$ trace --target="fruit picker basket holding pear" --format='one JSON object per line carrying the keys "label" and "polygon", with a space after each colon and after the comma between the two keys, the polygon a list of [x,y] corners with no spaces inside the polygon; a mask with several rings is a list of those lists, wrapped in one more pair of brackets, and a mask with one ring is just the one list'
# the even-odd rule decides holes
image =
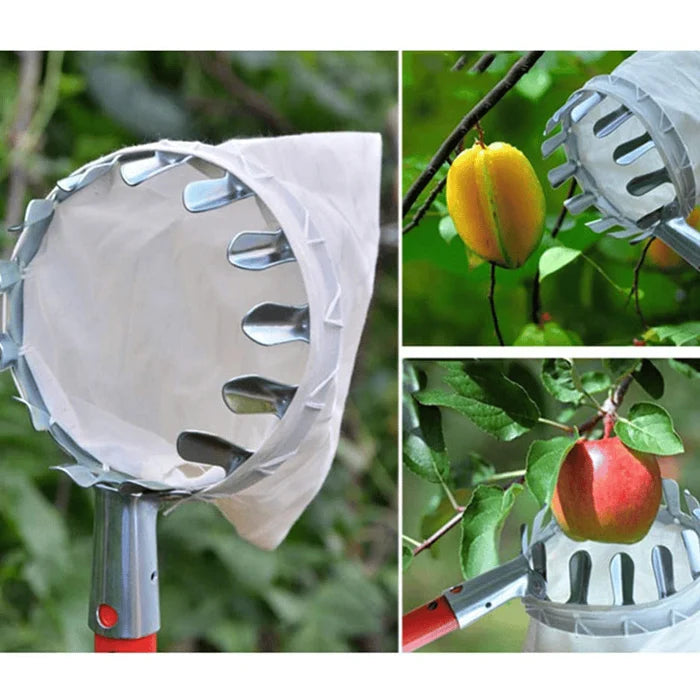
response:
{"label": "fruit picker basket holding pear", "polygon": [[[488,569],[445,591],[443,595],[407,613],[403,619],[403,650],[411,652],[453,631],[468,626],[506,602],[520,597],[531,619],[524,650],[545,651],[700,650],[700,504],[687,490],[684,495],[688,512],[683,511],[678,483],[662,478],[657,456],[684,450],[665,409],[650,403],[636,403],[624,417],[618,411],[632,382],[659,382],[649,360],[626,360],[612,366],[622,374],[592,418],[574,427],[537,417],[537,421],[563,429],[568,435],[530,444],[525,474],[504,491],[491,486],[476,487],[467,506],[454,518],[462,521],[462,567],[470,574],[469,546],[480,538],[495,538],[524,482],[543,507],[534,519],[530,533],[523,525],[520,555],[505,564]],[[457,389],[457,396],[409,386],[408,415],[417,407],[438,406],[460,410],[477,383],[483,392],[498,389],[494,371],[478,361],[448,364],[445,381]],[[577,385],[586,395],[602,377],[591,374],[581,383],[571,360],[544,360],[543,371],[554,391],[570,400]],[[418,417],[407,430],[403,447],[411,461],[424,430]],[[420,544],[413,552],[414,556],[438,541],[436,536]]]}

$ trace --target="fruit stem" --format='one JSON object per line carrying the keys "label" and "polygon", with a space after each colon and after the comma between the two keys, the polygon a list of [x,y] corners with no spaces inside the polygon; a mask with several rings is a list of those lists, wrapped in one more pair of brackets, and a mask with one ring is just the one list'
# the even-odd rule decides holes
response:
{"label": "fruit stem", "polygon": [[575,429],[572,427],[562,423],[544,418],[538,418],[538,422],[554,427],[555,427],[568,433],[574,433]]}
{"label": "fruit stem", "polygon": [[500,330],[494,299],[495,285],[496,280],[495,275],[496,267],[494,263],[491,263],[490,287],[488,297],[491,313],[494,329],[495,332],[500,345],[505,346],[504,340]]}
{"label": "fruit stem", "polygon": [[476,121],[474,125],[478,135],[475,141],[478,145],[480,145],[482,149],[486,149],[486,145],[484,139],[485,135],[482,127],[481,126],[479,121]]}

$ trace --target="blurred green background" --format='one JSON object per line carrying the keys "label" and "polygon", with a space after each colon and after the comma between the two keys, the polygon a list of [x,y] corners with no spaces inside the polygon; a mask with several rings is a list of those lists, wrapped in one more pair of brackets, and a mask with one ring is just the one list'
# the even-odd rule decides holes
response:
{"label": "blurred green background", "polygon": [[[544,188],[548,206],[544,242],[523,267],[516,270],[497,269],[496,304],[505,344],[512,344],[530,318],[532,283],[541,253],[551,241],[549,234],[561,209],[569,183],[554,191],[547,182],[546,172],[565,161],[562,148],[544,162],[540,153],[545,123],[573,92],[595,75],[610,73],[630,52],[547,52],[481,122],[487,143],[504,140],[521,150],[529,158]],[[440,222],[447,227],[444,190],[418,226],[403,236],[403,339],[405,345],[497,345],[487,301],[490,267],[487,263],[469,271],[463,243],[457,235],[448,244],[440,234]],[[482,54],[468,51],[464,70],[450,71],[462,52],[403,52],[403,164],[402,185],[404,193],[459,121],[504,75],[520,54],[500,51],[486,73],[476,74],[467,70]],[[577,333],[586,345],[628,345],[644,331],[632,304],[591,265],[580,258],[541,283],[542,310],[567,331]],[[694,320],[700,316],[700,287],[696,273],[686,263],[675,270],[662,271],[647,260],[641,273],[642,309],[650,326]],[[584,224],[600,216],[588,212],[576,217],[568,216],[558,239],[564,245],[582,250],[620,287],[629,288],[642,247],[591,232]],[[432,188],[448,170],[446,163],[402,222],[406,225]],[[465,139],[464,148],[472,146],[476,135],[472,130]]]}
{"label": "blurred green background", "polygon": [[[396,400],[397,314],[396,145],[397,57],[393,52],[243,52],[235,53],[163,52],[30,52],[0,54],[0,218],[6,228],[21,221],[27,200],[47,195],[54,182],[85,162],[124,146],[161,137],[219,142],[229,138],[313,131],[356,130],[382,131],[384,138],[382,237],[374,299],[360,349],[336,461],[321,492],[276,552],[263,552],[243,542],[213,506],[191,503],[160,519],[159,544],[162,625],[158,647],[164,651],[394,651],[397,645]],[[93,633],[87,628],[93,506],[92,494],[47,468],[68,461],[47,435],[33,432],[25,408],[17,402],[9,374],[0,375],[0,651],[90,651]],[[2,246],[7,257],[14,236],[3,232]]]}
{"label": "blurred green background", "polygon": [[[700,497],[700,470],[698,466],[700,439],[697,429],[698,412],[697,381],[685,378],[669,366],[667,360],[653,360],[665,379],[665,394],[657,402],[671,414],[676,432],[681,436],[685,449],[682,455],[659,458],[663,476],[676,479],[681,486]],[[475,452],[495,465],[499,473],[525,469],[527,449],[533,440],[550,438],[558,434],[556,430],[541,426],[511,442],[502,442],[479,430],[465,418],[453,411],[442,409],[445,442],[454,470],[466,464],[470,452]],[[529,619],[521,603],[514,600],[488,614],[466,629],[452,633],[424,647],[423,651],[517,652],[522,650]],[[403,611],[408,611],[425,603],[462,580],[459,562],[459,526],[455,528],[433,547],[415,557],[403,575]],[[403,533],[420,542],[428,533],[421,532],[421,520],[434,499],[443,499],[441,487],[422,480],[404,467],[403,472]],[[519,526],[531,522],[538,509],[534,499],[526,490],[518,499],[503,528],[500,552],[502,563],[519,554]],[[507,362],[520,365],[518,379],[541,409],[544,416],[554,418],[562,406],[543,389],[539,377],[542,360],[512,360]],[[428,371],[428,388],[446,388],[439,378],[443,371],[432,361],[411,361],[414,365]],[[633,381],[619,412],[624,416],[631,406],[639,401],[649,401],[648,395]],[[601,368],[599,360],[575,360],[579,372]],[[592,415],[591,409],[582,408],[567,423],[580,424]],[[446,513],[441,522],[433,522],[432,533],[453,514]]]}

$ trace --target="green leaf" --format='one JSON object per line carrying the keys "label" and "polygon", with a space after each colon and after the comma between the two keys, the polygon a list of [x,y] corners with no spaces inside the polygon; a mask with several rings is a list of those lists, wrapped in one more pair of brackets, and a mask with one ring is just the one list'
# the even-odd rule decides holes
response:
{"label": "green leaf", "polygon": [[583,399],[585,395],[576,387],[575,374],[575,368],[574,363],[570,360],[562,358],[548,358],[543,361],[541,373],[543,385],[552,396],[563,403],[574,403]]}
{"label": "green leaf", "polygon": [[441,237],[449,244],[458,234],[451,216],[446,216],[441,218],[438,226],[438,230]]}
{"label": "green leaf", "polygon": [[412,550],[405,542],[402,546],[402,568],[405,572],[409,567],[413,560],[413,554]]}
{"label": "green leaf", "polygon": [[581,375],[580,378],[581,385],[585,392],[589,394],[594,394],[606,391],[611,387],[611,378],[605,373],[600,371],[592,370]]}
{"label": "green leaf", "polygon": [[676,371],[686,378],[695,379],[700,378],[700,359],[678,359],[670,358],[668,361],[669,365]]}
{"label": "green leaf", "polygon": [[513,344],[515,346],[568,346],[583,345],[580,337],[572,331],[568,331],[562,328],[558,323],[550,321],[545,323],[541,326],[531,323],[524,326]]}
{"label": "green leaf", "polygon": [[551,75],[548,70],[535,67],[520,78],[515,87],[516,91],[528,99],[534,101],[539,100],[547,91],[551,86],[553,82]]}
{"label": "green leaf", "polygon": [[633,377],[652,398],[659,399],[663,396],[664,390],[664,381],[663,376],[650,359],[644,359],[640,367],[633,373]]}
{"label": "green leaf", "polygon": [[478,575],[498,565],[498,545],[502,528],[505,520],[512,508],[516,498],[523,488],[522,484],[512,484],[506,491],[497,487],[481,485],[477,487],[462,519],[460,555],[460,561],[463,574],[467,579]]}
{"label": "green leaf", "polygon": [[527,432],[536,425],[540,414],[536,405],[521,386],[506,378],[502,373],[492,366],[476,362],[467,364],[465,371],[460,374],[449,374],[443,378],[457,393],[435,390],[428,390],[420,392],[415,396],[422,405],[451,408],[470,419],[476,426],[500,440],[510,441]]}
{"label": "green leaf", "polygon": [[676,325],[665,325],[652,328],[645,332],[644,339],[648,342],[659,344],[670,344],[678,346],[691,345],[697,345],[700,338],[700,322],[696,321],[692,321]]}
{"label": "green leaf", "polygon": [[572,262],[581,255],[581,251],[561,246],[556,246],[545,251],[540,258],[539,263],[540,282],[548,276],[556,272],[567,265]]}
{"label": "green leaf", "polygon": [[550,439],[533,441],[528,451],[526,462],[526,485],[541,507],[549,505],[553,495],[561,465],[569,452],[576,442],[576,438],[563,436]]}
{"label": "green leaf", "polygon": [[610,372],[614,379],[619,379],[626,375],[634,372],[640,363],[640,358],[603,358],[603,366]]}
{"label": "green leaf", "polygon": [[681,439],[674,430],[671,417],[665,409],[655,404],[649,403],[639,403],[632,406],[626,419],[619,417],[615,425],[615,432],[625,445],[636,450],[663,456],[679,454],[685,451]]}
{"label": "green leaf", "polygon": [[438,451],[431,448],[427,443],[424,437],[418,432],[405,434],[403,448],[403,463],[408,469],[421,478],[432,483],[440,483],[446,481],[449,476],[449,459],[446,451]]}

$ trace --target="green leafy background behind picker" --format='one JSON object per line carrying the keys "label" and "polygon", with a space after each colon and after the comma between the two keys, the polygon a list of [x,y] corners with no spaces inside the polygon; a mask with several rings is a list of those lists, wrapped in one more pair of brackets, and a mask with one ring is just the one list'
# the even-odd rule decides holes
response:
{"label": "green leafy background behind picker", "polygon": [[[464,578],[471,578],[515,556],[519,550],[519,525],[531,521],[540,506],[554,502],[554,514],[572,536],[621,542],[639,540],[648,530],[647,512],[655,511],[659,504],[658,476],[673,478],[692,492],[700,491],[700,471],[696,466],[700,438],[695,431],[700,363],[695,360],[568,360],[563,358],[542,360],[406,361],[404,411],[417,417],[419,427],[404,434],[403,608],[406,612],[425,602],[426,598]],[[520,651],[529,620],[520,602],[512,601],[469,627],[426,646],[425,651]],[[610,494],[599,513],[586,512],[584,495],[591,489],[580,483],[561,485],[567,471],[575,475],[592,466],[577,451],[601,448],[612,464],[626,460],[622,474],[598,485],[598,494]],[[580,497],[573,502],[584,503],[583,517],[565,504],[567,490]],[[599,530],[590,531],[592,521]]]}

